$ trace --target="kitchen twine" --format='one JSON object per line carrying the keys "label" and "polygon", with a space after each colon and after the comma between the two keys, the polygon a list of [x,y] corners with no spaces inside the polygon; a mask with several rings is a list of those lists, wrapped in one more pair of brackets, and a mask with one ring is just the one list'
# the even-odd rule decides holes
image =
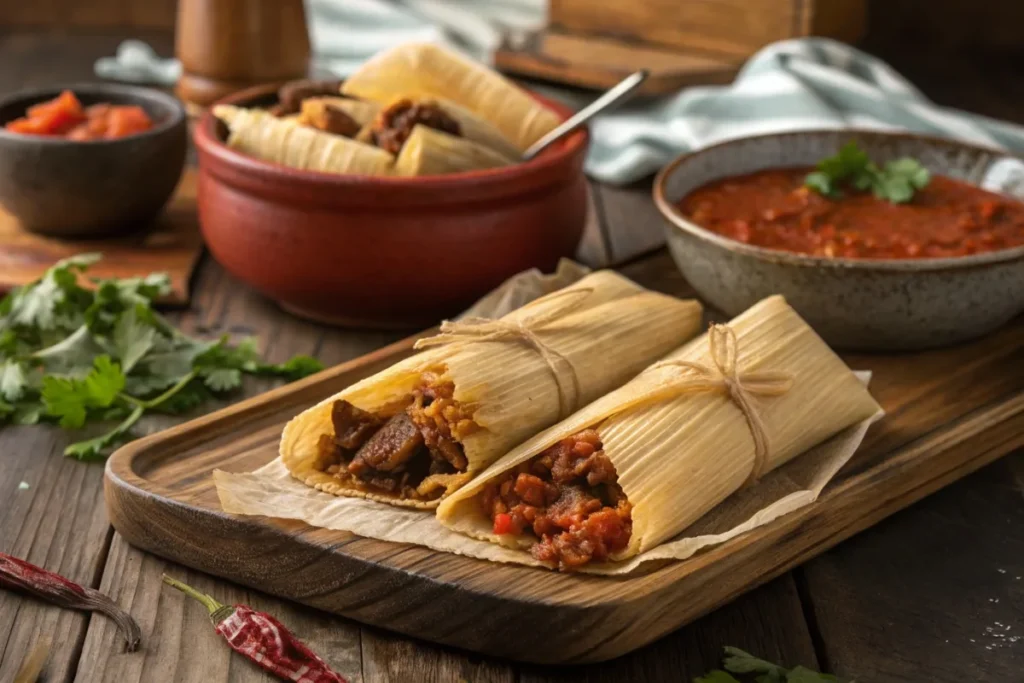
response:
{"label": "kitchen twine", "polygon": [[[459,321],[444,321],[440,328],[440,334],[417,341],[414,348],[418,350],[423,348],[442,346],[463,342],[478,342],[511,340],[523,343],[537,351],[546,364],[556,382],[561,419],[575,412],[581,389],[576,369],[566,356],[543,341],[537,333],[538,329],[580,307],[594,288],[584,287],[555,292],[533,302],[532,306],[563,297],[569,299],[552,308],[543,314],[515,321],[477,317],[468,317]],[[559,362],[568,368],[568,376],[572,386],[571,400],[565,384],[565,375],[558,370]]]}
{"label": "kitchen twine", "polygon": [[734,330],[726,325],[715,324],[710,327],[708,333],[710,364],[684,360],[665,360],[652,365],[647,372],[666,367],[678,367],[694,372],[696,376],[689,374],[678,375],[680,380],[666,386],[660,386],[621,405],[611,414],[616,414],[649,403],[675,397],[691,391],[719,391],[726,394],[744,415],[754,441],[755,455],[753,466],[743,486],[755,484],[764,473],[767,464],[770,445],[765,426],[755,405],[753,396],[779,396],[789,391],[793,383],[792,375],[780,372],[755,372],[741,373],[738,367],[738,342]]}

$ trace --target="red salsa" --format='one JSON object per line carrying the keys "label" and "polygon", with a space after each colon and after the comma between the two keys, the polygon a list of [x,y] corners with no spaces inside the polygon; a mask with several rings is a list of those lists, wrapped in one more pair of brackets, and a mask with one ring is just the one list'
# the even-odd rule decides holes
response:
{"label": "red salsa", "polygon": [[737,241],[772,249],[826,257],[892,259],[936,257],[954,257],[1024,245],[1024,203],[1014,200],[944,176],[933,176],[927,186],[917,191],[910,202],[896,205],[869,192],[845,191],[840,198],[828,198],[803,185],[810,168],[768,170],[715,181],[695,190],[678,203],[680,211],[690,220],[704,228]]}
{"label": "red salsa", "polygon": [[12,132],[31,135],[63,137],[71,140],[82,141],[120,138],[144,132],[153,127],[153,122],[140,106],[100,103],[85,107],[71,91],[64,91],[52,100],[28,107],[25,117],[6,123],[5,129]]}

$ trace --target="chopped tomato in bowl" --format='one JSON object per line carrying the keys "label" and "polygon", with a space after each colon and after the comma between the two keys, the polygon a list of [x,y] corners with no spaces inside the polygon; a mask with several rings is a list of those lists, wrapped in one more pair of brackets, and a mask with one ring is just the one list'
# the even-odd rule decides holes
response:
{"label": "chopped tomato in bowl", "polygon": [[72,91],[64,90],[56,98],[28,107],[25,115],[6,124],[5,129],[12,132],[32,135],[57,136],[78,141],[121,138],[150,130],[155,125],[144,109],[136,105],[117,105],[101,102],[85,108]]}

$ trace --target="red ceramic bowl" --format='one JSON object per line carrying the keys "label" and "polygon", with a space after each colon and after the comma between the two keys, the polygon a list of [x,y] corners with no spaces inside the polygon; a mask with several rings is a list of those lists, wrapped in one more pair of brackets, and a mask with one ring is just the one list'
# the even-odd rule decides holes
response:
{"label": "red ceramic bowl", "polygon": [[[582,235],[586,216],[586,183],[582,168],[589,137],[584,129],[576,132],[531,161],[503,168],[442,176],[403,178],[334,175],[293,169],[246,156],[224,145],[225,127],[208,111],[196,126],[194,138],[199,155],[198,209],[203,235],[213,256],[232,274],[300,316],[331,323],[364,327],[391,328],[428,325],[458,312],[511,275],[532,267],[552,271],[560,257],[572,255]],[[274,104],[274,88],[260,87],[238,93],[221,101],[246,107]],[[564,118],[572,114],[568,109],[534,94],[535,98]]]}

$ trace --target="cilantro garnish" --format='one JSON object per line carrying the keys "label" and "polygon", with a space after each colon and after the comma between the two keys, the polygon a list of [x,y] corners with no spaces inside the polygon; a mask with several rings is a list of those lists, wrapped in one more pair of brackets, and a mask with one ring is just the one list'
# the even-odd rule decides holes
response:
{"label": "cilantro garnish", "polygon": [[17,289],[0,301],[0,424],[35,424],[41,421],[55,422],[70,430],[95,422],[120,421],[104,435],[69,445],[64,454],[84,460],[101,459],[118,445],[133,438],[132,428],[145,413],[158,412],[177,414],[191,410],[208,400],[239,388],[244,374],[282,377],[290,381],[319,371],[323,366],[310,356],[297,356],[282,364],[263,363],[254,339],[231,345],[227,337],[212,341],[192,338],[178,331],[156,312],[152,302],[170,290],[168,276],[159,273],[142,278],[93,280],[93,288],[82,287],[80,280],[99,255],[82,255],[58,263],[35,282]]}
{"label": "cilantro garnish", "polygon": [[854,141],[850,141],[834,156],[822,160],[815,171],[805,176],[805,185],[822,195],[835,199],[842,197],[842,187],[847,186],[859,191],[870,191],[878,198],[894,203],[906,203],[912,199],[916,191],[927,186],[931,178],[930,172],[913,158],[902,158],[887,162],[882,168],[878,167]]}
{"label": "cilantro garnish", "polygon": [[[749,680],[755,683],[843,683],[840,679],[830,674],[822,674],[802,666],[789,669],[756,657],[736,647],[726,647],[723,662],[723,670],[714,670],[701,677],[695,678],[693,683],[742,683]],[[733,674],[739,674],[741,678],[736,678]]]}

